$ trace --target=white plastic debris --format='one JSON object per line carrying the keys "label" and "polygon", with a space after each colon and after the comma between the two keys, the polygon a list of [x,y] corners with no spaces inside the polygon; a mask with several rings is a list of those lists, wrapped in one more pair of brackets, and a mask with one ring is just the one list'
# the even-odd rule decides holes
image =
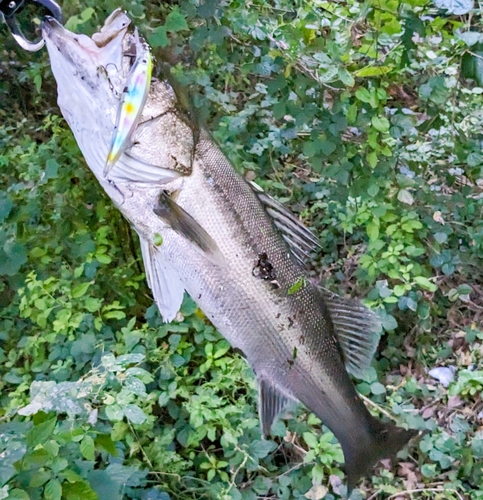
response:
{"label": "white plastic debris", "polygon": [[431,369],[428,373],[431,377],[439,381],[444,387],[448,387],[450,383],[454,380],[456,369],[453,365],[448,367],[439,367]]}

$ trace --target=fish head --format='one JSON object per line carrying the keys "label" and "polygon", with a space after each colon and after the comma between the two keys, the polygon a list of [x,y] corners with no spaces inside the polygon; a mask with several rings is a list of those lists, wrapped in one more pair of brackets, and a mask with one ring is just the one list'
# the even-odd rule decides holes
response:
{"label": "fish head", "polygon": [[52,17],[46,17],[42,24],[42,34],[50,57],[52,72],[57,83],[58,97],[58,104],[64,117],[72,130],[79,146],[90,168],[97,177],[101,179],[122,95],[131,69],[135,61],[136,52],[145,50],[145,46],[136,34],[128,31],[130,20],[121,9],[116,9],[106,20],[102,29],[91,37],[69,31]]}

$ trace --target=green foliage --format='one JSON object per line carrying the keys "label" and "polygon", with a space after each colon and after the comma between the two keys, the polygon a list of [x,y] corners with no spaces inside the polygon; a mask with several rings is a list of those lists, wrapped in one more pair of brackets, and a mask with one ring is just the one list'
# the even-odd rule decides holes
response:
{"label": "green foliage", "polygon": [[[367,297],[369,305],[378,310],[385,332],[376,359],[356,386],[376,414],[393,413],[399,422],[427,432],[398,468],[381,467],[353,498],[369,497],[376,491],[388,497],[404,489],[419,491],[418,498],[482,499],[483,437],[481,433],[482,350],[483,160],[482,152],[483,46],[480,9],[460,16],[470,2],[429,2],[422,0],[363,2],[214,1],[146,2],[135,0],[122,4],[152,46],[161,71],[166,66],[188,91],[198,118],[208,126],[238,170],[285,203],[315,230],[323,247],[312,263],[312,275],[337,291]],[[45,52],[32,54],[20,51],[1,26],[0,73],[0,499],[244,499],[338,499],[343,495],[340,446],[315,417],[297,408],[276,424],[271,440],[260,437],[253,374],[188,298],[173,324],[162,325],[145,282],[135,234],[96,185],[55,105],[55,88]],[[119,1],[66,0],[62,3],[68,27],[91,35]],[[425,374],[436,365],[456,366],[455,380],[447,390]],[[294,283],[293,294],[304,284]]]}

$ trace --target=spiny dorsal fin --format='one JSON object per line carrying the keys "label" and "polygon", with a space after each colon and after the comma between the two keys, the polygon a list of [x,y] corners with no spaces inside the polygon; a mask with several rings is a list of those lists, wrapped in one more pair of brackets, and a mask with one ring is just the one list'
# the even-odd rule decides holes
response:
{"label": "spiny dorsal fin", "polygon": [[344,299],[337,295],[321,287],[324,300],[329,310],[332,321],[335,331],[343,352],[347,371],[357,378],[361,378],[363,371],[370,366],[373,357],[379,342],[381,327],[380,321],[376,314],[363,305],[358,300],[352,299]]}
{"label": "spiny dorsal fin", "polygon": [[272,219],[275,225],[280,231],[284,240],[286,241],[295,257],[303,264],[310,259],[310,255],[315,252],[320,248],[320,244],[317,239],[310,230],[306,227],[286,208],[279,202],[264,192],[260,186],[253,182],[250,182],[251,187],[261,202]]}
{"label": "spiny dorsal fin", "polygon": [[276,386],[275,386],[267,380],[263,378],[258,378],[259,388],[259,417],[260,419],[262,432],[264,436],[268,436],[270,433],[271,427],[275,419],[292,401],[292,400],[281,393]]}

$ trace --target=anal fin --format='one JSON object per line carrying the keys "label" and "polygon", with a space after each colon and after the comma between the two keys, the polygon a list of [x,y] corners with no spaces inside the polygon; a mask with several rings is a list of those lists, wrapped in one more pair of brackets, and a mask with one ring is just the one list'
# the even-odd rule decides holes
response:
{"label": "anal fin", "polygon": [[281,393],[278,388],[264,378],[259,378],[258,382],[259,384],[259,416],[263,435],[265,436],[269,435],[272,426],[275,419],[292,401],[292,400]]}

